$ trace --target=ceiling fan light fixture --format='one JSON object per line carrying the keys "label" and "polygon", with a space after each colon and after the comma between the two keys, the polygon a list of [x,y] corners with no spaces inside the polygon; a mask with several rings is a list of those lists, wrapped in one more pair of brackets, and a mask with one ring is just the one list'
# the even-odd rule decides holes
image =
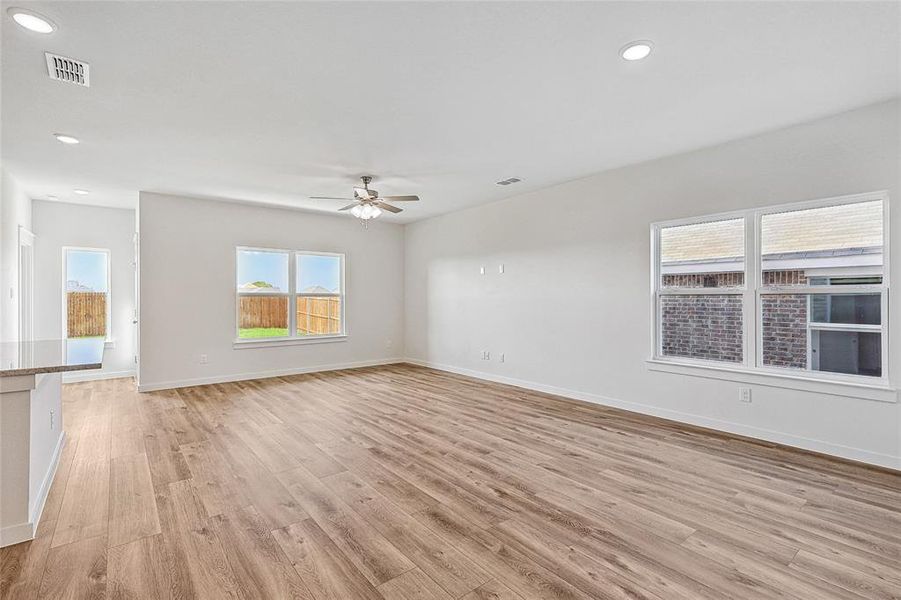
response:
{"label": "ceiling fan light fixture", "polygon": [[376,218],[382,213],[381,209],[377,207],[370,204],[365,204],[360,206],[360,210],[357,216],[364,220],[368,220]]}

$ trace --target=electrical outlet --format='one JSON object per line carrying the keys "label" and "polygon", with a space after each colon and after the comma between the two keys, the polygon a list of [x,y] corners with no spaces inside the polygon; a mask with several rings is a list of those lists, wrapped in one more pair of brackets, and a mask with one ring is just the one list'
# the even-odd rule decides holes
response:
{"label": "electrical outlet", "polygon": [[499,275],[504,273],[504,264],[500,264],[498,268]]}
{"label": "electrical outlet", "polygon": [[481,353],[481,359],[484,360],[490,360],[490,352],[487,350],[483,350]]}
{"label": "electrical outlet", "polygon": [[485,275],[486,271],[484,266],[480,266],[480,275]]}
{"label": "electrical outlet", "polygon": [[739,390],[739,398],[741,402],[747,403],[751,403],[751,388],[745,387],[740,387]]}
{"label": "electrical outlet", "polygon": [[208,364],[208,355],[206,354],[200,354],[199,359],[199,363],[202,364]]}
{"label": "electrical outlet", "polygon": [[387,339],[386,342],[386,347],[387,349],[391,349],[393,345],[393,340],[391,339]]}

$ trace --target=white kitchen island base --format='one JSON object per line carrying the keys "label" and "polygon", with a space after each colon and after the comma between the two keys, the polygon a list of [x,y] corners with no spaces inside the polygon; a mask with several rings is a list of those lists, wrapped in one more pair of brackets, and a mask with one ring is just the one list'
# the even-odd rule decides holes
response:
{"label": "white kitchen island base", "polygon": [[0,343],[0,548],[34,539],[65,441],[62,410],[62,372],[101,368],[104,345],[103,339],[52,340],[16,343]]}

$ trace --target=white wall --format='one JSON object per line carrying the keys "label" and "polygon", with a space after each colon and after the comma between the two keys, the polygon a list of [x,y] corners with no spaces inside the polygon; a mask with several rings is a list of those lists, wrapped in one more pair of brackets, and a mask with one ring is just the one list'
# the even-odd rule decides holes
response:
{"label": "white wall", "polygon": [[[740,403],[736,382],[649,371],[645,361],[651,353],[649,224],[655,221],[884,189],[889,190],[892,207],[892,280],[901,287],[901,218],[899,174],[899,103],[894,101],[739,141],[608,172],[487,205],[406,226],[406,354],[412,360],[675,419],[899,468],[901,415],[898,404],[754,385],[752,404]],[[901,347],[901,292],[891,297],[893,347]],[[891,356],[891,373],[896,385],[901,381],[901,353]],[[491,350],[491,361],[480,360],[481,350]],[[499,275],[496,268],[503,262],[506,273]],[[488,274],[478,275],[483,264]]]}
{"label": "white wall", "polygon": [[[376,221],[365,231],[357,219],[225,202],[154,194],[141,192],[139,202],[140,250],[140,352],[139,385],[142,390],[391,361],[403,355],[404,227]],[[346,253],[346,312],[348,335],[346,341],[261,348],[233,348],[236,306],[235,289],[235,248],[239,245]],[[199,364],[200,354],[208,355],[208,364]]]}
{"label": "white wall", "polygon": [[35,271],[34,330],[36,339],[50,339],[63,337],[63,265],[62,248],[66,246],[98,248],[110,250],[111,272],[111,331],[112,345],[105,350],[102,370],[67,374],[63,380],[89,379],[128,376],[134,373],[135,328],[132,323],[135,302],[134,279],[134,256],[135,210],[119,209],[34,200],[32,205],[35,239]]}
{"label": "white wall", "polygon": [[31,201],[13,178],[4,170],[0,168],[0,342],[18,341],[18,227],[22,226],[30,230],[32,225],[31,208]]}

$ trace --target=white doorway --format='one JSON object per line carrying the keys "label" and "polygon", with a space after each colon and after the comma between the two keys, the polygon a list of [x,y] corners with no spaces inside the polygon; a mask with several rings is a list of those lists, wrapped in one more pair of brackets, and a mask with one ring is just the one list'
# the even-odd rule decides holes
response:
{"label": "white doorway", "polygon": [[34,243],[35,235],[20,225],[18,235],[18,272],[19,276],[18,295],[19,311],[18,342],[33,341],[34,337],[33,322],[34,254]]}

